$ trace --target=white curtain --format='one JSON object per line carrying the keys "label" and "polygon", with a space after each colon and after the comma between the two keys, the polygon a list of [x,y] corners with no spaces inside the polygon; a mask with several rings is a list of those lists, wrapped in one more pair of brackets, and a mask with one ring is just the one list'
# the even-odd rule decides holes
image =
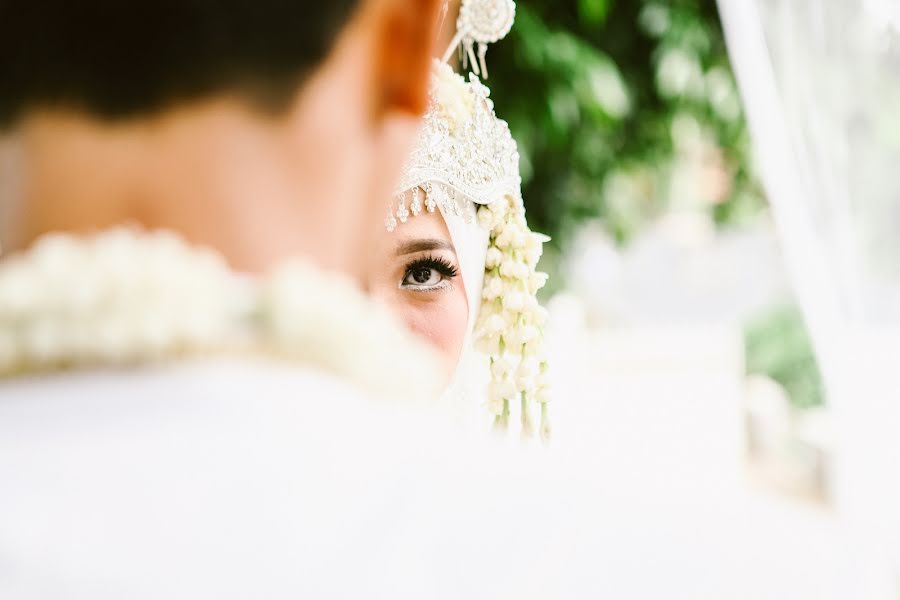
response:
{"label": "white curtain", "polygon": [[836,421],[837,444],[834,495],[841,513],[890,547],[900,566],[900,0],[718,0],[731,56],[738,78],[753,137],[757,165],[767,189],[798,298],[807,317],[827,383],[829,404]]}

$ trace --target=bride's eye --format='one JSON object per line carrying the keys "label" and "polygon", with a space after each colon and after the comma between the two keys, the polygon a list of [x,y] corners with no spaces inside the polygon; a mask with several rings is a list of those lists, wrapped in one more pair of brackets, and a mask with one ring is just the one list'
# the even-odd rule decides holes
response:
{"label": "bride's eye", "polygon": [[407,266],[401,286],[403,288],[421,291],[426,291],[443,288],[449,281],[457,276],[458,272],[456,267],[443,258],[428,257],[414,261]]}

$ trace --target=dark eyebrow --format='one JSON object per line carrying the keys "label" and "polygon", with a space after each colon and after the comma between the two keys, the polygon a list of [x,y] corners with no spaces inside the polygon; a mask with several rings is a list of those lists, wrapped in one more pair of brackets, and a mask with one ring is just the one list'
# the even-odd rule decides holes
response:
{"label": "dark eyebrow", "polygon": [[455,249],[453,245],[443,240],[437,239],[416,239],[398,244],[394,254],[401,256],[420,252],[438,250],[449,250],[455,253]]}

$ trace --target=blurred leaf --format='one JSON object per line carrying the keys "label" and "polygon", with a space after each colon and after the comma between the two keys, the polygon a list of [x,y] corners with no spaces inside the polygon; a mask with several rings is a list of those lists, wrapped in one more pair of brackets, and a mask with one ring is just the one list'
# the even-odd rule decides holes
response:
{"label": "blurred leaf", "polygon": [[558,87],[550,90],[549,101],[549,107],[554,127],[554,132],[565,135],[567,135],[573,127],[577,125],[580,117],[580,108],[576,98],[571,93],[568,89]]}
{"label": "blurred leaf", "polygon": [[610,6],[610,0],[579,0],[579,13],[583,23],[588,26],[595,26],[602,25],[606,19]]}
{"label": "blurred leaf", "polygon": [[668,29],[670,25],[670,15],[668,7],[658,3],[649,3],[640,11],[639,24],[643,31],[654,37],[661,37]]}
{"label": "blurred leaf", "polygon": [[627,116],[631,108],[631,102],[622,77],[614,62],[604,56],[598,57],[585,69],[586,90],[590,97],[584,98],[585,102],[592,102],[611,118],[619,120]]}
{"label": "blurred leaf", "polygon": [[787,392],[793,404],[800,409],[822,405],[824,398],[824,386],[815,359],[810,339],[801,314],[795,306],[786,306],[777,308],[761,317],[747,327],[745,334],[745,342],[748,373],[767,375],[782,385]]}
{"label": "blurred leaf", "polygon": [[[671,137],[673,120],[679,115],[688,115],[698,123],[706,141],[718,147],[732,180],[727,187],[731,194],[724,202],[706,207],[719,224],[744,223],[760,216],[763,206],[761,190],[753,177],[742,112],[728,61],[715,3],[692,0],[519,0],[517,21],[509,38],[491,49],[490,59],[492,96],[500,116],[506,118],[521,147],[524,193],[532,226],[553,236],[555,248],[565,247],[573,231],[587,218],[601,218],[619,240],[624,241],[668,208],[668,177],[679,151]],[[618,196],[622,186],[605,184],[610,177],[619,172],[640,173],[640,194]]]}

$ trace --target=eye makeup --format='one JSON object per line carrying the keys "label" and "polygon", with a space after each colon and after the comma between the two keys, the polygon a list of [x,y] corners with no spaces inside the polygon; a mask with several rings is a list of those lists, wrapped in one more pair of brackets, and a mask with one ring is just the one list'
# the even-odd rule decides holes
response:
{"label": "eye makeup", "polygon": [[447,288],[451,285],[451,280],[458,276],[458,269],[448,260],[440,256],[429,255],[412,261],[406,266],[404,276],[399,287],[412,291],[433,291]]}

